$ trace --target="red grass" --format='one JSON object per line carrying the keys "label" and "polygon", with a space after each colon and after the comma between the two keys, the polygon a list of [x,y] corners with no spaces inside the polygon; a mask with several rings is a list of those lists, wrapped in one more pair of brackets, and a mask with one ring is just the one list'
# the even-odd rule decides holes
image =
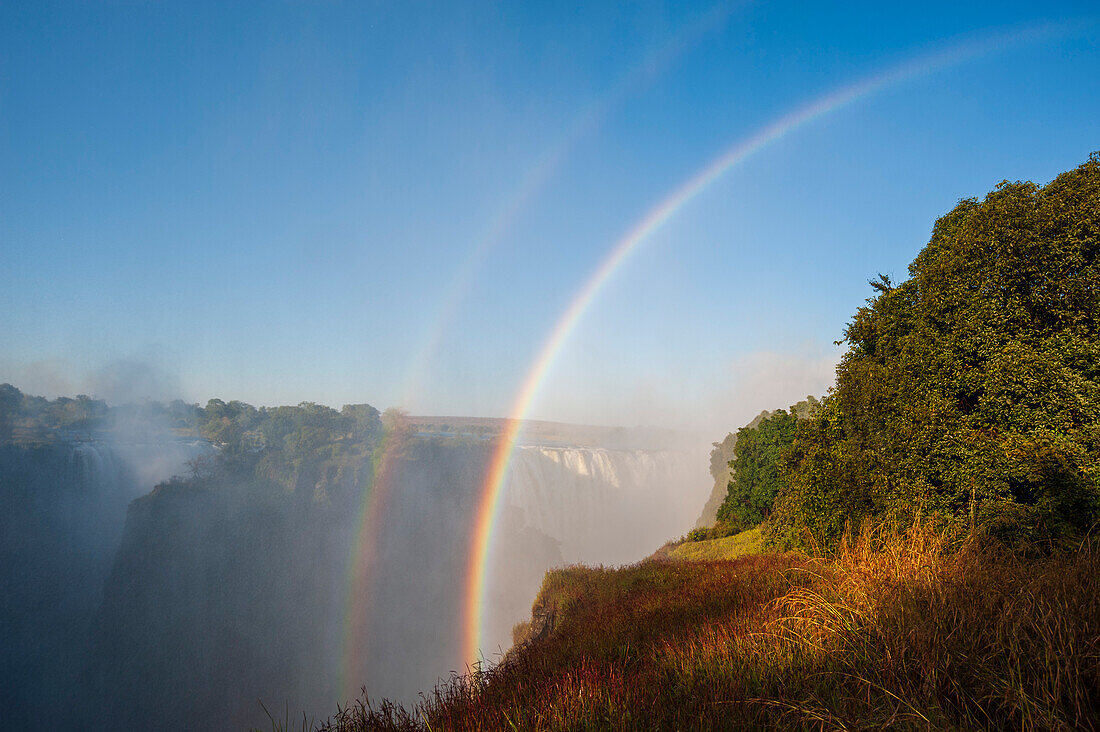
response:
{"label": "red grass", "polygon": [[330,722],[330,730],[399,729],[463,730],[544,729],[915,728],[1100,729],[1100,560],[1090,546],[1073,555],[1026,561],[1004,552],[969,545],[949,552],[940,537],[918,528],[905,536],[847,542],[829,562],[782,554],[712,562],[648,562],[622,569],[569,568],[548,573],[534,612],[553,626],[543,636],[509,654],[500,665],[453,679],[413,710],[362,701]]}

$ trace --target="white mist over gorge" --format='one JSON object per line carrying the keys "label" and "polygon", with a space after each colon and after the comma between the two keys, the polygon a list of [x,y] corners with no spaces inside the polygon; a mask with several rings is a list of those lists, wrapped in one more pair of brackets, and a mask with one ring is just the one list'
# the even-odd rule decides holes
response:
{"label": "white mist over gorge", "polygon": [[[338,411],[312,404],[257,410],[240,402],[212,401],[204,408],[179,402],[118,408],[85,397],[47,401],[4,385],[0,439],[0,501],[5,508],[0,559],[6,589],[3,703],[20,729],[104,729],[153,727],[164,730],[263,726],[266,717],[258,701],[324,718],[366,688],[370,694],[408,702],[467,663],[462,647],[472,534],[505,421],[479,418],[411,417],[352,404]],[[571,563],[618,564],[642,560],[668,539],[689,530],[708,491],[705,456],[673,431],[530,423],[513,453],[498,515],[484,603],[483,657],[491,662],[511,645],[511,627],[526,619],[545,570]]]}
{"label": "white mist over gorge", "polygon": [[501,536],[491,557],[486,591],[485,624],[482,653],[491,660],[512,644],[511,627],[530,617],[530,606],[549,563],[519,574],[513,565],[526,551],[522,537],[533,535],[548,537],[558,546],[554,564],[617,565],[635,562],[649,556],[666,541],[689,532],[708,493],[710,480],[706,470],[706,452],[671,443],[666,449],[550,446],[524,443],[515,449],[501,499],[497,531]]}
{"label": "white mist over gorge", "polygon": [[669,538],[687,532],[695,517],[692,513],[706,496],[707,476],[699,455],[684,451],[627,450],[586,447],[547,447],[528,445],[519,447],[512,460],[503,498],[505,510],[518,510],[522,525],[536,529],[560,542],[564,562],[614,565],[632,562],[644,557]]}

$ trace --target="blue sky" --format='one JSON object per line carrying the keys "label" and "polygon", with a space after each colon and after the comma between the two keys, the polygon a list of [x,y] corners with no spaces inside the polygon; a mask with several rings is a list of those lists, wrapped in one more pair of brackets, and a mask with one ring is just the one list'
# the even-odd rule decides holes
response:
{"label": "blue sky", "polygon": [[738,140],[821,95],[938,49],[996,35],[1008,39],[993,50],[892,85],[803,126],[744,161],[684,206],[618,269],[566,342],[532,408],[533,417],[572,421],[733,428],[758,411],[826,389],[844,324],[871,291],[865,282],[879,271],[902,277],[939,217],[963,197],[984,195],[1002,179],[1047,181],[1100,149],[1100,13],[1093,3],[340,3],[131,3],[0,3],[0,378],[37,394],[92,392],[105,397],[239,398],[258,404],[367,402],[425,413],[504,415],[555,322],[619,238],[655,204]]}

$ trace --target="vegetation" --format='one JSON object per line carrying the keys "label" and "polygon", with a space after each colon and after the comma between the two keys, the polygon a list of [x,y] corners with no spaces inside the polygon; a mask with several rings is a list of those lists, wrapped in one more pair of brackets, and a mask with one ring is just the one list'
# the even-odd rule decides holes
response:
{"label": "vegetation", "polygon": [[[1100,154],[1045,186],[1004,182],[982,201],[965,200],[940,221],[901,285],[883,276],[871,283],[877,292],[849,323],[835,389],[819,404],[767,414],[715,446],[711,468],[728,456],[731,479],[714,528],[697,530],[643,563],[622,569],[571,568],[549,573],[515,649],[499,664],[454,677],[411,710],[367,699],[341,712],[325,729],[672,729],[789,728],[1100,729],[1100,562],[1093,530],[1100,511]],[[751,547],[760,536],[774,548],[798,548],[799,553],[760,553],[733,559],[688,559]],[[754,534],[735,531],[762,522]]]}
{"label": "vegetation", "polygon": [[780,487],[780,472],[782,459],[794,440],[797,419],[794,415],[782,409],[753,429],[739,430],[737,454],[731,464],[733,470],[726,499],[718,511],[717,517],[719,521],[744,525],[756,525],[770,516],[773,503]]}
{"label": "vegetation", "polygon": [[[386,425],[378,411],[369,405],[345,405],[341,411],[306,401],[298,405],[256,409],[250,405],[235,401],[227,404],[219,400],[211,400],[202,412],[202,434],[220,447],[218,468],[238,476],[251,474],[255,479],[280,486],[287,492],[311,495],[319,500],[335,487],[351,490],[367,486],[372,478],[376,452],[386,431]],[[399,418],[391,414],[386,420],[393,431],[401,428]]]}
{"label": "vegetation", "polygon": [[732,559],[754,554],[760,554],[765,550],[762,531],[759,526],[732,535],[712,538],[686,538],[682,541],[669,544],[657,553],[655,557],[676,560],[707,560]]}
{"label": "vegetation", "polygon": [[710,471],[715,480],[715,486],[696,528],[686,536],[688,541],[712,540],[731,536],[758,524],[770,515],[775,498],[782,485],[784,459],[793,441],[798,420],[806,419],[818,409],[820,402],[811,395],[788,410],[764,411],[736,433],[729,433],[721,443],[714,443],[710,458]]}
{"label": "vegetation", "polygon": [[365,699],[338,714],[323,729],[345,732],[356,730],[621,729],[884,729],[1100,729],[1100,557],[1091,543],[1074,553],[1029,560],[973,542],[952,546],[941,532],[919,524],[903,535],[864,532],[854,541],[843,541],[829,560],[792,555],[761,555],[726,561],[648,562],[622,569],[569,568],[548,573],[534,610],[553,630],[515,651],[496,667],[481,668],[439,687],[413,711]]}
{"label": "vegetation", "polygon": [[215,458],[194,462],[188,479],[175,479],[174,484],[211,485],[219,481],[265,488],[322,500],[337,485],[346,491],[367,486],[371,480],[383,437],[407,437],[410,431],[401,412],[391,409],[384,415],[368,404],[346,405],[340,410],[305,401],[296,406],[257,407],[238,401],[209,400],[204,408],[178,400],[166,404],[152,401],[116,406],[84,395],[52,399],[24,394],[8,383],[0,385],[0,443],[39,444],[67,440],[126,438],[146,439],[151,433],[189,439],[206,438],[218,448]]}
{"label": "vegetation", "polygon": [[[714,485],[697,524],[697,528],[709,527],[716,522],[718,509],[725,500],[732,475],[731,461],[734,460],[737,441],[737,433],[728,433],[721,442],[712,443],[713,448],[710,454],[710,464],[709,469],[714,481]],[[755,417],[746,427],[751,428],[758,426],[760,422],[770,417],[772,413],[766,410]]]}
{"label": "vegetation", "polygon": [[1100,518],[1100,155],[1094,154],[1087,163],[1042,187],[1029,183],[1003,183],[982,201],[967,199],[936,223],[932,238],[910,267],[911,279],[897,286],[884,276],[872,283],[878,294],[858,311],[844,334],[849,347],[837,371],[837,383],[818,414],[800,430],[786,465],[789,487],[782,496],[767,536],[774,542],[796,546],[835,545],[847,525],[856,525],[866,517],[905,524],[924,514],[942,525],[962,524],[1029,547],[1070,546]]}
{"label": "vegetation", "polygon": [[[62,433],[85,436],[108,429],[113,416],[106,402],[81,394],[74,398],[62,397],[52,400],[39,396],[26,395],[10,384],[0,384],[0,443],[9,441],[32,442],[45,441]],[[170,411],[176,407],[174,403],[165,407]]]}
{"label": "vegetation", "polygon": [[781,473],[783,461],[794,440],[797,426],[796,405],[790,411],[778,410],[755,426],[741,428],[737,433],[736,452],[730,463],[731,474],[726,497],[717,512],[717,522],[738,526],[754,526],[769,517],[782,481]]}

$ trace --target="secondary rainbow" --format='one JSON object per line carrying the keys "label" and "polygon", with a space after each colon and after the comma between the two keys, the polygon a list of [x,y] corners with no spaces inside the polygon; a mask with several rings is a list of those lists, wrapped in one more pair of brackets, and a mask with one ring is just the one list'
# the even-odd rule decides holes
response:
{"label": "secondary rainbow", "polygon": [[[684,27],[666,44],[625,77],[609,94],[591,105],[576,117],[563,136],[543,152],[520,180],[506,203],[491,220],[484,235],[460,268],[447,289],[436,317],[430,326],[407,373],[401,397],[406,404],[417,396],[421,382],[474,279],[478,270],[491,251],[505,239],[517,220],[548,184],[581,140],[598,130],[604,118],[632,93],[646,84],[705,34],[721,25],[743,2],[719,3]],[[373,598],[371,591],[379,550],[377,543],[393,484],[394,459],[391,454],[396,447],[393,434],[387,436],[374,466],[374,474],[360,506],[348,572],[343,631],[340,688],[345,700],[354,698],[363,679]]]}
{"label": "secondary rainbow", "polygon": [[548,185],[579,144],[599,130],[604,120],[630,96],[647,85],[703,36],[721,26],[745,2],[719,3],[677,32],[668,42],[633,69],[607,94],[587,107],[575,117],[562,136],[545,150],[519,180],[513,192],[491,220],[485,233],[456,272],[407,372],[401,403],[407,405],[419,395],[420,387],[458,313],[463,300],[471,290],[478,272],[489,255],[510,233],[517,221]]}
{"label": "secondary rainbow", "polygon": [[470,549],[465,592],[462,648],[467,663],[477,663],[481,655],[484,596],[495,522],[513,451],[524,420],[547,374],[570,334],[602,288],[621,265],[636,249],[685,205],[732,168],[762,148],[809,123],[884,88],[993,52],[1051,37],[1065,31],[1065,26],[1043,25],[966,41],[920,57],[831,92],[781,117],[729,148],[657,204],[617,242],[559,319],[527,374],[515,399],[505,429],[496,444],[485,484],[478,504]]}
{"label": "secondary rainbow", "polygon": [[[381,532],[383,518],[392,487],[395,458],[395,454],[400,452],[402,435],[399,427],[395,425],[385,436],[373,460],[371,480],[363,498],[356,521],[354,552],[350,558],[346,588],[342,650],[339,684],[344,703],[355,698],[364,679],[362,673],[368,639],[369,621],[374,597],[369,591],[377,560],[378,546],[376,540]],[[372,537],[369,542],[363,537]]]}

